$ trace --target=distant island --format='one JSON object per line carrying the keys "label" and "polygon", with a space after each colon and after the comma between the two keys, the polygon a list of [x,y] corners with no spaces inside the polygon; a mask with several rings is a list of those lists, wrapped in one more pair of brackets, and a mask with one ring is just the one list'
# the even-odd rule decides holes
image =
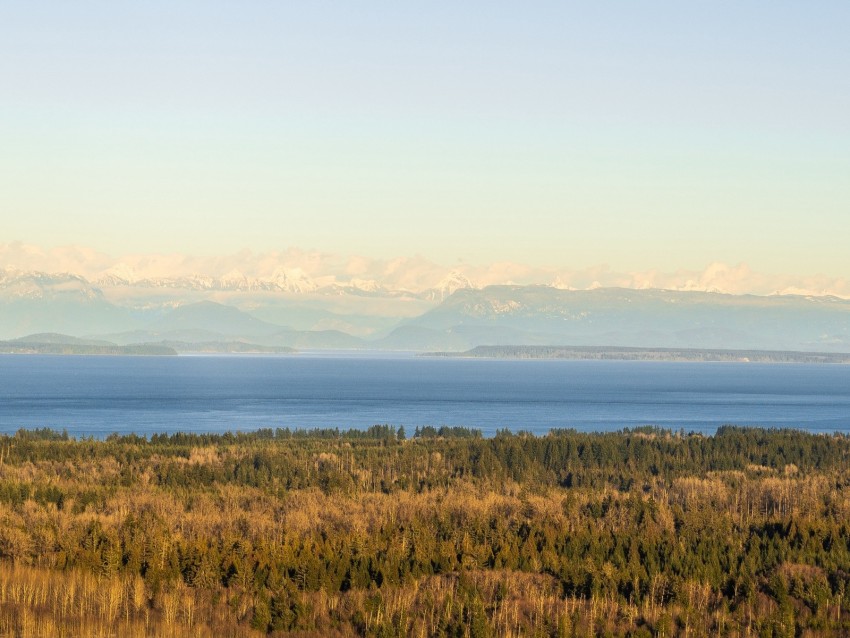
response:
{"label": "distant island", "polygon": [[12,340],[0,341],[0,354],[95,355],[144,356],[174,356],[180,354],[290,354],[298,351],[292,348],[283,346],[268,346],[238,341],[213,341],[196,343],[179,341],[150,342],[121,345],[103,340],[89,340],[56,333],[40,333]]}
{"label": "distant island", "polygon": [[178,354],[175,349],[164,345],[152,344],[143,344],[121,345],[99,340],[87,340],[54,333],[43,333],[12,340],[0,341],[0,354],[34,354],[57,355],[108,355],[141,356],[173,356]]}
{"label": "distant island", "polygon": [[296,349],[285,346],[270,346],[238,341],[224,341],[194,342],[172,341],[167,340],[154,344],[144,344],[170,348],[181,354],[288,354],[297,353]]}
{"label": "distant island", "polygon": [[598,360],[645,361],[714,362],[792,363],[850,364],[850,353],[801,352],[797,351],[694,349],[587,346],[521,346],[479,346],[463,352],[435,352],[425,353],[420,356],[456,358],[531,359]]}

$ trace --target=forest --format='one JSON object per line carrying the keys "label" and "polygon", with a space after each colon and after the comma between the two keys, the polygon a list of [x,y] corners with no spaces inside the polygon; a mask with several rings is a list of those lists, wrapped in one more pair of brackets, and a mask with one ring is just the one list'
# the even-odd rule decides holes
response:
{"label": "forest", "polygon": [[466,428],[405,428],[381,425],[363,431],[267,429],[249,433],[112,435],[104,440],[77,439],[47,428],[0,435],[0,636],[341,636],[552,637],[618,636],[634,638],[686,636],[803,637],[850,636],[850,436],[723,426],[712,436],[646,427],[606,434],[557,429],[543,436],[503,431],[490,438]]}

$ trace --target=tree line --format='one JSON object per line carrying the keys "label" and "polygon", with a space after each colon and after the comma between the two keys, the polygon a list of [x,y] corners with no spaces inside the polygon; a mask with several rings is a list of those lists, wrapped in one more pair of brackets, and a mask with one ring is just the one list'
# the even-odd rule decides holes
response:
{"label": "tree line", "polygon": [[249,433],[113,435],[104,440],[78,439],[46,428],[0,436],[0,635],[60,635],[60,627],[74,627],[72,634],[178,635],[543,636],[748,636],[846,635],[850,630],[846,593],[850,578],[850,437],[726,426],[711,436],[646,427],[607,434],[557,430],[542,436],[501,431],[491,438],[467,428],[401,428],[380,424],[364,431],[266,429]]}

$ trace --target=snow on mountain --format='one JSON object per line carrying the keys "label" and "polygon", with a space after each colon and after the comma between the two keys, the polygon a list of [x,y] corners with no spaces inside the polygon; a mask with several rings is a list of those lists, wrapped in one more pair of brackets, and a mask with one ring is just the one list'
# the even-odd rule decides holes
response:
{"label": "snow on mountain", "polygon": [[68,273],[51,274],[40,272],[26,272],[15,269],[0,270],[0,297],[7,299],[39,299],[59,296],[89,300],[100,299],[102,295],[101,291],[92,285],[82,277]]}
{"label": "snow on mountain", "polygon": [[378,282],[373,279],[365,279],[353,278],[348,285],[350,288],[364,292],[368,292],[372,293],[377,292],[383,288]]}
{"label": "snow on mountain", "polygon": [[278,290],[286,292],[297,293],[306,293],[315,291],[318,287],[317,283],[309,277],[299,268],[288,270],[281,268],[277,268],[272,274],[270,282],[276,286]]}
{"label": "snow on mountain", "polygon": [[113,286],[123,286],[130,285],[137,281],[139,277],[135,269],[129,265],[123,262],[119,262],[106,270],[95,280],[95,284],[102,287]]}
{"label": "snow on mountain", "polygon": [[193,291],[230,291],[253,292],[261,291],[295,293],[305,293],[314,291],[318,288],[317,284],[300,272],[289,273],[281,269],[277,270],[269,278],[257,277],[250,277],[238,270],[234,269],[220,277],[193,275],[180,277],[136,278],[128,277],[115,273],[107,273],[97,279],[96,284],[104,288],[119,287],[182,289]]}
{"label": "snow on mountain", "polygon": [[459,290],[466,289],[476,289],[477,287],[473,284],[471,280],[458,270],[451,270],[443,279],[439,281],[437,285],[423,293],[423,298],[434,301],[441,302],[454,293]]}
{"label": "snow on mountain", "polygon": [[472,341],[497,343],[522,338],[512,343],[565,343],[581,345],[604,345],[791,350],[845,350],[850,342],[850,301],[824,297],[735,295],[652,289],[599,288],[595,290],[567,291],[545,286],[493,286],[482,289],[458,291],[437,307],[406,323],[411,326],[455,334],[460,330]]}

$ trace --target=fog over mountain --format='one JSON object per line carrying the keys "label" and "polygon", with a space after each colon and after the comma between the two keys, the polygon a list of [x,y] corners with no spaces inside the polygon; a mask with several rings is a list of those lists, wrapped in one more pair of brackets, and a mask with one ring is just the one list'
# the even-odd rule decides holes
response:
{"label": "fog over mountain", "polygon": [[420,329],[420,336],[442,334],[451,337],[453,347],[459,339],[475,345],[541,345],[564,344],[683,348],[850,351],[850,301],[835,297],[730,295],[717,293],[605,288],[583,291],[567,291],[541,286],[493,286],[480,290],[463,290],[456,293],[439,306],[407,323]]}
{"label": "fog over mountain", "polygon": [[49,248],[18,242],[0,243],[0,285],[6,286],[9,278],[32,273],[75,276],[100,289],[111,298],[143,296],[146,290],[200,292],[232,291],[335,295],[412,296],[439,302],[458,289],[508,284],[525,285],[544,285],[571,290],[615,287],[764,295],[789,294],[850,298],[850,280],[821,274],[811,275],[770,274],[755,272],[745,264],[711,263],[702,270],[616,272],[605,265],[577,268],[532,266],[507,261],[481,265],[463,262],[447,265],[436,263],[422,256],[376,259],[354,255],[339,255],[295,248],[258,254],[247,250],[228,255],[208,256],[151,253],[113,256],[83,246],[64,246]]}
{"label": "fog over mountain", "polygon": [[[241,257],[246,269],[218,274],[230,261],[208,271],[190,270],[204,262],[171,257],[181,264],[169,275],[158,258],[138,259],[132,272],[111,267],[91,273],[107,263],[96,255],[59,252],[63,259],[80,258],[88,265],[85,273],[24,270],[26,259],[0,269],[0,339],[13,339],[36,333],[59,333],[75,337],[102,339],[118,345],[151,344],[223,344],[244,343],[271,348],[389,349],[462,351],[481,345],[584,345],[687,348],[762,349],[835,352],[850,351],[850,301],[839,296],[802,294],[744,295],[714,291],[707,283],[759,278],[744,268],[717,268],[674,289],[603,286],[597,277],[585,290],[570,290],[562,285],[484,285],[458,268],[444,270],[420,258],[393,264],[351,260],[335,274],[325,269],[333,260],[326,256],[303,257],[304,268],[294,266],[282,256]],[[398,283],[413,281],[411,271],[431,272],[419,286]],[[5,262],[15,251],[37,257],[24,246],[6,245]],[[44,254],[46,263],[59,258]]]}

